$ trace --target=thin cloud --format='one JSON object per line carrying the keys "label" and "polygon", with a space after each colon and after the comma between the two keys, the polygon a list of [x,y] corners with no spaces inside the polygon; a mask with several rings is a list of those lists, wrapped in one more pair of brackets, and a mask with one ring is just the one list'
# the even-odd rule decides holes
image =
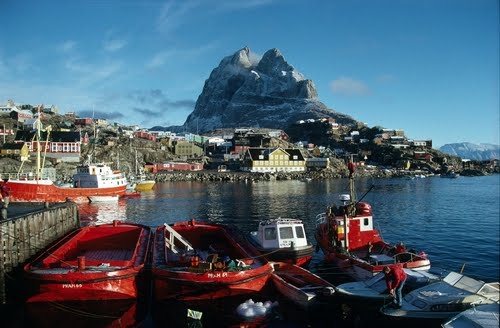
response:
{"label": "thin cloud", "polygon": [[274,3],[277,0],[253,0],[239,1],[229,0],[205,1],[195,0],[191,1],[187,0],[183,1],[176,1],[172,0],[166,2],[162,7],[156,23],[156,29],[162,33],[168,33],[172,32],[183,25],[189,24],[191,20],[200,15],[200,13],[205,16],[209,14],[217,14],[264,6]]}
{"label": "thin cloud", "polygon": [[154,55],[148,63],[146,63],[146,68],[150,69],[154,69],[162,66],[166,63],[169,58],[173,56],[173,52],[166,50],[168,51],[163,51],[158,53]]}
{"label": "thin cloud", "polygon": [[72,40],[68,40],[58,46],[59,51],[66,52],[64,53],[70,52],[76,48],[77,44],[77,42]]}
{"label": "thin cloud", "polygon": [[91,118],[91,117],[103,119],[112,120],[120,119],[125,117],[123,113],[115,111],[111,112],[106,111],[102,111],[96,110],[98,111],[90,110],[81,110],[83,111],[78,111],[77,113],[79,117],[86,117]]}
{"label": "thin cloud", "polygon": [[365,95],[369,95],[370,91],[367,85],[363,81],[353,79],[349,77],[341,77],[331,82],[330,87],[333,93],[336,94],[350,96]]}
{"label": "thin cloud", "polygon": [[117,51],[121,49],[127,45],[127,41],[118,39],[112,39],[104,41],[104,50],[109,52],[113,52]]}
{"label": "thin cloud", "polygon": [[161,114],[161,111],[157,110],[156,111],[151,109],[146,108],[142,108],[134,107],[133,109],[134,111],[139,113],[144,116],[157,116]]}
{"label": "thin cloud", "polygon": [[183,24],[189,21],[188,17],[192,10],[199,6],[201,4],[197,1],[182,1],[178,2],[174,1],[167,1],[163,6],[160,11],[156,26],[159,31],[163,33],[167,33],[171,32],[176,29]]}
{"label": "thin cloud", "polygon": [[396,77],[394,75],[390,74],[384,74],[377,77],[376,80],[379,83],[387,83],[392,82],[396,80]]}

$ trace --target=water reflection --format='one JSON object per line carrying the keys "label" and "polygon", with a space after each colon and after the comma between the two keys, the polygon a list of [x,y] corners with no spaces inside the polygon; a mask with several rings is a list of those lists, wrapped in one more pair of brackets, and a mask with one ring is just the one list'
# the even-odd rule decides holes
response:
{"label": "water reflection", "polygon": [[115,220],[126,221],[127,217],[126,213],[127,205],[127,199],[124,198],[117,201],[106,202],[86,203],[78,204],[80,218],[82,225],[98,224],[102,224],[111,223]]}
{"label": "water reflection", "polygon": [[25,327],[57,327],[70,326],[73,328],[96,327],[135,327],[146,318],[146,304],[137,303],[135,300],[115,300],[111,301],[101,300],[99,301],[73,302],[58,302],[30,303],[26,304]]}

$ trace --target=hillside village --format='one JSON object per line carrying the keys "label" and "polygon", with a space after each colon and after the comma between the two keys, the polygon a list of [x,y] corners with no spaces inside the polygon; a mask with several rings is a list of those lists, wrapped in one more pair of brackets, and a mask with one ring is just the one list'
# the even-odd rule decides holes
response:
{"label": "hillside village", "polygon": [[59,114],[56,106],[19,105],[10,100],[7,105],[0,105],[0,144],[2,163],[0,174],[17,172],[22,163],[24,170],[34,168],[38,144],[34,140],[39,116],[41,124],[40,140],[41,150],[46,152],[45,171],[55,179],[69,180],[76,165],[88,161],[112,163],[113,168],[131,176],[143,170],[156,175],[175,172],[245,172],[249,173],[330,176],[345,176],[347,159],[352,159],[364,174],[383,176],[424,174],[429,175],[438,174],[448,170],[462,171],[471,170],[477,174],[498,170],[498,162],[484,163],[462,163],[461,158],[451,157],[432,149],[432,140],[414,140],[407,137],[402,130],[385,129],[378,127],[370,128],[361,123],[343,125],[330,118],[300,120],[291,125],[288,130],[247,128],[219,129],[202,135],[151,130],[137,126],[128,126],[98,118],[80,117],[75,113]]}

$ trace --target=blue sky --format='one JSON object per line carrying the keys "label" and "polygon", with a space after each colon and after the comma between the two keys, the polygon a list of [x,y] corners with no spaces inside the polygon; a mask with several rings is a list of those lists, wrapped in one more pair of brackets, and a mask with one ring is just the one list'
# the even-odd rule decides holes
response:
{"label": "blue sky", "polygon": [[414,139],[433,139],[435,148],[447,143],[464,142],[499,144],[499,0],[246,0],[169,0],[92,0],[82,1],[2,0],[0,4],[1,27],[0,40],[0,104],[12,98],[16,103],[57,104],[60,113],[74,111],[80,116],[94,116],[125,124],[138,124],[143,127],[181,125],[192,111],[206,79],[223,58],[247,46],[258,57],[271,48],[279,49],[287,61],[307,78],[314,81],[321,101],[330,108],[349,115],[369,125],[405,130],[407,136]]}

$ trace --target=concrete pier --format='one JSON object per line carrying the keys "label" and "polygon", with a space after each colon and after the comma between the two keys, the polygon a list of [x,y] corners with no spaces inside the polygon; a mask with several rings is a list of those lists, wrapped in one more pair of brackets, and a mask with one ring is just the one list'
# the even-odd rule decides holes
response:
{"label": "concrete pier", "polygon": [[2,207],[2,215],[0,219],[0,304],[6,304],[8,297],[5,286],[7,274],[30,259],[49,245],[69,232],[80,227],[78,208],[76,204],[72,202],[67,202],[63,203],[10,203],[7,208]]}

